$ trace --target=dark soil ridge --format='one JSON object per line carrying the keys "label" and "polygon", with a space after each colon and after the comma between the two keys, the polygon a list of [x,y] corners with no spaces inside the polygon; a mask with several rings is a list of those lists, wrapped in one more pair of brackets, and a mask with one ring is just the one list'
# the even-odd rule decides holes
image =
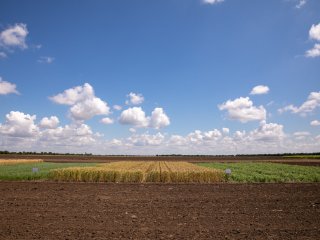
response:
{"label": "dark soil ridge", "polygon": [[320,239],[320,184],[210,184],[120,184],[86,183],[23,182],[0,182],[0,239],[100,239],[285,239]]}

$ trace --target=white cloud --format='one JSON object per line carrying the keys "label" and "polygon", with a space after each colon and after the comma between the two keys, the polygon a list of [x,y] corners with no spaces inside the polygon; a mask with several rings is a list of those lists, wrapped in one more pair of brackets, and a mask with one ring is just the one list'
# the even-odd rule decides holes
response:
{"label": "white cloud", "polygon": [[23,112],[16,111],[12,111],[8,114],[6,114],[6,120],[4,124],[0,124],[0,132],[1,134],[13,137],[31,137],[37,135],[39,130],[35,123],[34,122],[36,119],[36,115],[32,115],[21,113]]}
{"label": "white cloud", "polygon": [[304,6],[307,2],[307,0],[299,0],[299,1],[296,5],[295,7],[298,9],[299,9]]}
{"label": "white cloud", "polygon": [[182,146],[186,146],[187,144],[187,139],[185,137],[178,135],[173,135],[170,137],[169,144],[169,145]]}
{"label": "white cloud", "polygon": [[203,0],[203,3],[208,4],[215,4],[223,2],[225,0]]}
{"label": "white cloud", "polygon": [[297,107],[293,105],[292,104],[285,107],[277,110],[281,113],[288,111],[289,111],[292,113],[299,114],[303,116],[314,111],[317,107],[320,107],[320,92],[311,92],[309,95],[307,100],[299,107]]}
{"label": "white cloud", "polygon": [[142,127],[146,128],[148,127],[157,129],[168,126],[170,123],[169,117],[166,115],[162,108],[155,108],[152,112],[151,117],[147,117],[145,113],[142,109],[141,107],[133,107],[125,110],[121,113],[119,121],[122,124],[128,125],[132,125],[136,127]]}
{"label": "white cloud", "polygon": [[12,83],[2,80],[1,76],[0,78],[0,95],[5,95],[13,93],[15,94],[19,94],[19,93],[16,89],[16,85]]}
{"label": "white cloud", "polygon": [[129,128],[129,132],[134,133],[136,133],[136,129],[134,128]]}
{"label": "white cloud", "polygon": [[113,105],[113,109],[118,111],[122,110],[122,106],[118,105]]}
{"label": "white cloud", "polygon": [[141,104],[144,100],[144,96],[143,98],[142,94],[138,94],[131,92],[126,96],[129,97],[129,101],[128,99],[126,102],[127,105],[131,104],[133,105],[137,105]]}
{"label": "white cloud", "polygon": [[141,107],[133,107],[125,110],[121,113],[119,121],[122,124],[129,125],[133,125],[137,127],[147,127],[149,124],[150,119],[147,117],[146,117],[145,113],[142,109]]}
{"label": "white cloud", "polygon": [[229,128],[222,128],[222,132],[225,134],[229,134],[230,131]]}
{"label": "white cloud", "polygon": [[237,120],[243,123],[245,123],[249,121],[257,121],[265,120],[266,118],[266,111],[264,107],[262,106],[258,106],[260,107],[253,106],[253,102],[251,101],[249,97],[241,97],[234,100],[229,100],[226,102],[218,106],[219,110],[226,110],[230,119]]}
{"label": "white cloud", "polygon": [[49,98],[56,103],[60,104],[69,105],[73,105],[78,102],[82,101],[89,98],[93,98],[94,96],[94,91],[91,85],[87,83],[86,82],[83,86],[79,86],[65,90],[64,92],[56,95],[52,97]]}
{"label": "white cloud", "polygon": [[79,86],[65,90],[64,92],[49,98],[54,102],[60,104],[69,105],[71,106],[70,111],[71,117],[75,120],[81,121],[89,119],[97,115],[107,115],[110,113],[110,109],[107,103],[95,96],[94,91],[91,85],[86,82],[83,86]]}
{"label": "white cloud", "polygon": [[301,131],[299,132],[294,132],[294,134],[292,134],[296,137],[305,136],[310,136],[310,133],[306,131]]}
{"label": "white cloud", "polygon": [[219,139],[222,135],[220,131],[216,129],[213,129],[215,130],[204,132],[203,134],[203,138],[205,141],[208,140],[215,140]]}
{"label": "white cloud", "polygon": [[28,34],[28,32],[26,24],[25,24],[19,23],[21,24],[16,24],[4,30],[0,33],[0,45],[6,47],[18,47],[24,49],[28,47],[25,41]]}
{"label": "white cloud", "polygon": [[70,108],[70,112],[73,119],[78,120],[87,120],[95,116],[100,115],[108,115],[109,113],[109,108],[106,102],[102,101],[100,98],[94,97],[92,98],[86,99],[77,103]]}
{"label": "white cloud", "polygon": [[114,122],[114,120],[110,118],[106,117],[102,119],[101,118],[100,122],[107,125],[109,124],[113,124]]}
{"label": "white cloud", "polygon": [[40,122],[38,126],[35,124],[36,116],[13,111],[6,115],[5,123],[0,124],[0,148],[15,151],[42,151],[65,152],[90,152],[98,154],[166,154],[170,153],[183,154],[243,154],[297,152],[316,152],[320,147],[320,137],[304,131],[291,134],[285,134],[282,125],[275,123],[268,123],[262,121],[259,127],[248,132],[241,130],[236,131],[227,135],[216,129],[206,131],[196,130],[184,136],[174,134],[170,135],[158,133],[152,134],[147,132],[140,134],[136,134],[132,131],[133,134],[129,137],[121,139],[103,140],[101,133],[94,133],[89,125],[76,123],[63,126],[57,126],[54,116]]}
{"label": "white cloud", "polygon": [[[316,25],[314,24],[312,25],[309,31],[309,38],[313,40],[320,41],[320,23]],[[316,42],[313,48],[306,51],[305,54],[306,57],[310,57],[312,58],[319,57],[320,55],[320,44]]]}
{"label": "white cloud", "polygon": [[311,134],[309,132],[305,131],[300,131],[302,132],[294,132],[294,133],[293,135],[296,140],[302,141],[306,141],[307,138],[311,138],[310,137]]}
{"label": "white cloud", "polygon": [[314,120],[310,122],[310,125],[313,126],[320,126],[320,121],[318,120]]}
{"label": "white cloud", "polygon": [[71,145],[78,144],[82,145],[88,143],[94,142],[94,135],[91,129],[88,125],[84,124],[77,125],[73,124],[69,125],[65,125],[64,127],[58,127],[54,129],[50,129],[44,130],[41,134],[41,138],[38,140],[43,141],[51,142],[55,144],[64,144]]}
{"label": "white cloud", "polygon": [[269,87],[267,86],[261,85],[257,85],[259,86],[255,86],[250,93],[251,95],[255,95],[266,94],[269,92]]}
{"label": "white cloud", "polygon": [[3,59],[7,57],[7,54],[4,52],[0,52],[0,59]]}
{"label": "white cloud", "polygon": [[267,123],[264,121],[262,121],[259,128],[252,131],[251,131],[249,135],[255,140],[260,141],[266,142],[275,141],[280,141],[285,135],[283,129],[283,125],[278,124],[274,123]]}
{"label": "white cloud", "polygon": [[309,50],[306,51],[305,56],[307,57],[316,58],[314,57],[319,57],[320,55],[320,44],[315,44],[313,48]]}
{"label": "white cloud", "polygon": [[139,134],[141,135],[135,134],[126,139],[126,144],[137,146],[158,146],[162,144],[165,138],[161,133],[156,133],[158,134],[153,135],[147,133],[143,134]]}
{"label": "white cloud", "polygon": [[320,41],[320,23],[316,25],[314,24],[312,25],[309,31],[309,38],[315,40]]}
{"label": "white cloud", "polygon": [[170,120],[169,118],[163,110],[162,108],[155,108],[152,112],[149,124],[149,127],[157,129],[165,127],[169,125],[170,125]]}
{"label": "white cloud", "polygon": [[40,63],[45,63],[49,64],[53,62],[55,59],[56,58],[45,56],[43,56],[39,58],[38,61]]}
{"label": "white cloud", "polygon": [[40,121],[39,127],[40,126],[42,128],[54,129],[58,127],[60,121],[59,121],[58,117],[54,116],[49,117],[51,118],[45,117]]}

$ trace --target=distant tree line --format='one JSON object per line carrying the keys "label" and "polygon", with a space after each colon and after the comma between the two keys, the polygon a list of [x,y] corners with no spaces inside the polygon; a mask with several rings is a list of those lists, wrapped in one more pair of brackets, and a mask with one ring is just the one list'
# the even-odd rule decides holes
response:
{"label": "distant tree line", "polygon": [[[320,152],[317,152],[313,153],[289,153],[267,154],[248,154],[226,155],[195,155],[173,154],[164,154],[156,155],[154,156],[161,157],[204,157],[202,158],[211,157],[254,157],[258,156],[263,157],[274,157],[302,155],[306,155],[310,156],[315,155],[320,155]],[[4,150],[5,151],[0,151],[0,155],[8,154],[15,155],[60,155],[81,156],[102,156],[123,157],[136,157],[139,155],[123,155],[119,154],[115,155],[110,154],[112,155],[107,154],[103,155],[94,155],[91,153],[61,153],[49,152],[21,151],[17,152]],[[140,155],[142,157],[147,155]]]}
{"label": "distant tree line", "polygon": [[78,153],[63,153],[47,152],[39,152],[19,151],[21,152],[8,151],[4,150],[6,151],[0,151],[0,154],[4,154],[19,155],[68,155],[87,156],[91,156],[94,154],[90,153],[82,153],[84,154]]}

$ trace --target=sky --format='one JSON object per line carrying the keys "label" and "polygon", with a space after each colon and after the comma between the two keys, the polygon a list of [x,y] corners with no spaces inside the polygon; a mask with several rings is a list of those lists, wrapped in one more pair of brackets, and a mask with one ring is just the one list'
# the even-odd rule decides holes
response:
{"label": "sky", "polygon": [[0,5],[0,150],[19,151],[42,151],[105,154],[254,154],[300,152],[320,152],[320,0],[274,0],[264,1],[242,0],[135,0],[88,1],[38,0],[25,1],[1,0]]}

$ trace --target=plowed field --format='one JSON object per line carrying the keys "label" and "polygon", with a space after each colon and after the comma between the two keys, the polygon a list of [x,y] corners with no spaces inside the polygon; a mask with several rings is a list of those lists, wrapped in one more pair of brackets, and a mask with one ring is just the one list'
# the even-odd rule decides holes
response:
{"label": "plowed field", "polygon": [[320,239],[320,184],[149,184],[116,184],[94,183],[64,183],[42,182],[0,182],[0,239],[94,239]]}

